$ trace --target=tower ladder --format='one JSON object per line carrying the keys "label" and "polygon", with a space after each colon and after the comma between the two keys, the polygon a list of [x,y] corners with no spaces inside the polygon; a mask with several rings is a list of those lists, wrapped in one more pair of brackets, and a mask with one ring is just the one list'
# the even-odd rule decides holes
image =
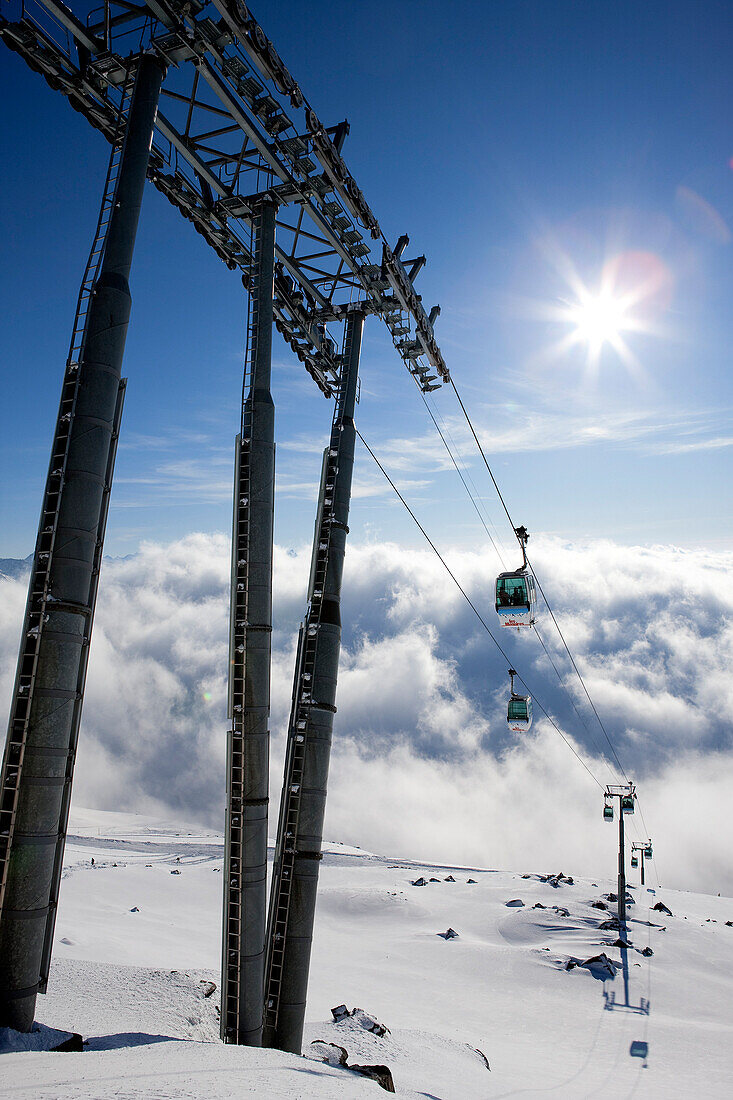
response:
{"label": "tower ladder", "polygon": [[[137,68],[131,64],[122,87],[115,134],[112,145],[97,226],[81,284],[63,382],[61,396],[35,548],[24,621],[20,655],[13,694],[7,741],[0,778],[0,913],[1,917],[17,810],[19,778],[23,767],[29,721],[34,691],[38,657],[50,594],[49,579],[54,550],[62,490],[64,485],[69,443],[79,387],[79,369],[84,343],[88,310],[104,252],[110,219],[114,204],[126,129],[126,118]],[[118,403],[118,416],[121,412],[122,386]],[[114,439],[110,459],[114,459],[115,443]]]}
{"label": "tower ladder", "polygon": [[295,861],[309,715],[315,702],[312,697],[313,677],[325,583],[329,561],[331,526],[333,522],[334,484],[339,462],[341,435],[340,421],[344,384],[343,367],[342,380],[333,417],[330,441],[325,457],[322,481],[322,501],[318,518],[318,532],[311,583],[310,603],[301,630],[298,651],[298,666],[288,738],[280,820],[275,855],[267,941],[268,949],[265,980],[265,1026],[267,1030],[276,1028],[278,1019],[288,918]]}
{"label": "tower ladder", "polygon": [[[222,980],[222,1035],[225,1040],[235,1042],[239,1031],[241,922],[242,912],[245,777],[244,770],[244,701],[246,666],[246,634],[248,623],[248,589],[250,522],[250,449],[252,425],[251,403],[247,399],[252,383],[256,320],[249,295],[241,428],[237,443],[234,506],[234,536],[232,546],[232,593],[231,598],[229,699],[231,726],[228,734],[229,742],[228,840],[224,867],[226,886],[223,920],[226,944]],[[252,226],[252,240],[257,230],[255,214]],[[252,262],[252,279],[257,266]]]}

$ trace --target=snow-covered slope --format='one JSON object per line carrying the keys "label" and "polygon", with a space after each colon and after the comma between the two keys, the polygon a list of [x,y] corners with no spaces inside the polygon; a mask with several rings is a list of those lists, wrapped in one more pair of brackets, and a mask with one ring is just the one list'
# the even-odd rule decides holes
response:
{"label": "snow-covered slope", "polygon": [[[591,1097],[611,1090],[616,1097],[728,1097],[733,1079],[733,925],[733,900],[635,887],[627,951],[613,945],[619,932],[598,927],[614,910],[594,907],[613,886],[611,879],[542,881],[548,872],[572,874],[572,868],[531,868],[524,873],[428,865],[399,861],[331,843],[323,860],[304,1057],[220,1045],[218,1027],[222,838],[181,826],[128,815],[80,811],[71,821],[49,993],[38,1001],[37,1019],[51,1027],[82,1032],[88,1043],[84,1053],[12,1053],[0,1058],[0,1098],[218,1098],[377,1097],[384,1094],[375,1082],[318,1060],[317,1040],[342,1045],[353,1063],[383,1063],[391,1068],[398,1096],[436,1100],[468,1100],[509,1095]],[[356,1017],[334,1024],[330,1010],[341,1003],[362,1008],[390,1028],[382,1038],[364,1029]],[[617,965],[565,968],[603,952]],[[661,897],[674,916],[651,909]],[[459,935],[445,940],[448,927]]]}

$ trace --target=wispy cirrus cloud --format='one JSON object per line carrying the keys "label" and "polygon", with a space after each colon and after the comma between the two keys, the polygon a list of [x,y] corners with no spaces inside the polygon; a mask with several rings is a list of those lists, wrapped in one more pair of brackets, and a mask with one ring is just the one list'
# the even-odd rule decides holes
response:
{"label": "wispy cirrus cloud", "polygon": [[[529,400],[522,386],[518,390],[504,389],[508,399],[501,403],[474,402],[472,420],[483,448],[489,456],[575,450],[602,445],[659,455],[723,449],[733,444],[733,437],[723,434],[732,421],[726,410],[708,409],[677,411],[663,408],[597,408],[579,399],[559,405],[534,392]],[[420,469],[434,474],[453,468],[453,463],[433,427],[429,425],[421,436],[392,436],[370,441],[389,467],[399,472]],[[461,414],[441,415],[434,403],[436,418],[461,468],[469,468],[481,463],[469,428]]]}
{"label": "wispy cirrus cloud", "polygon": [[658,444],[656,448],[657,452],[663,454],[682,454],[700,451],[721,450],[733,446],[733,436],[713,436],[688,442],[680,441],[672,441]]}
{"label": "wispy cirrus cloud", "polygon": [[163,502],[168,506],[189,505],[193,499],[200,504],[219,504],[231,500],[234,459],[234,445],[222,445],[222,433],[167,427],[155,435],[136,433],[122,435],[115,477],[115,508],[131,509],[156,507]]}
{"label": "wispy cirrus cloud", "polygon": [[188,506],[194,499],[200,504],[218,504],[232,500],[232,477],[233,461],[231,455],[226,457],[210,456],[206,459],[188,460],[183,459],[156,463],[151,471],[137,476],[122,475],[115,478],[116,495],[114,507],[126,509],[157,506],[162,499],[168,505],[182,504]]}
{"label": "wispy cirrus cloud", "polygon": [[661,411],[607,410],[601,414],[540,410],[512,412],[511,425],[498,430],[484,427],[477,429],[483,444],[495,453],[537,452],[564,449],[573,449],[602,444],[610,444],[639,451],[671,454],[687,450],[715,449],[722,445],[717,434],[721,424],[720,411],[703,410],[679,413]]}
{"label": "wispy cirrus cloud", "polygon": [[[436,435],[426,431],[423,435],[411,436],[383,437],[379,444],[379,454],[393,470],[408,472],[418,470],[428,473],[435,473],[454,468],[451,459],[440,444],[436,447]],[[278,444],[278,453],[322,454],[324,446],[323,436],[301,435]]]}

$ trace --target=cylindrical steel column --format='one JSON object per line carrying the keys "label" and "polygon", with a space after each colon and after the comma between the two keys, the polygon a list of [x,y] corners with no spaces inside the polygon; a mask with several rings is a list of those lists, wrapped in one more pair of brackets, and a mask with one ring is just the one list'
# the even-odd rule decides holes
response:
{"label": "cylindrical steel column", "polygon": [[[304,623],[303,652],[296,674],[296,707],[308,698],[306,728],[302,736],[299,732],[300,723],[291,719],[291,737],[304,739],[302,786],[295,794],[298,802],[297,824],[294,839],[282,838],[283,849],[292,843],[292,875],[284,940],[276,1025],[265,1030],[265,1044],[300,1054],[304,1023],[332,736],[341,636],[340,601],[352,482],[355,442],[354,413],[364,315],[355,311],[348,314],[342,380],[329,450],[326,456],[319,520],[316,527],[309,596],[309,612]],[[316,643],[310,674],[308,670],[308,645],[311,639]],[[273,891],[277,888],[275,869]]]}
{"label": "cylindrical steel column", "polygon": [[265,198],[254,211],[255,240],[249,344],[250,386],[243,410],[242,431],[238,447],[238,464],[233,536],[232,613],[230,668],[230,704],[232,727],[229,737],[224,903],[221,1034],[223,1041],[260,1047],[262,1039],[265,946],[268,818],[270,677],[275,456],[274,429],[274,406],[270,391],[272,342],[275,227],[275,201]]}
{"label": "cylindrical steel column", "polygon": [[624,926],[626,922],[626,889],[625,866],[625,845],[624,822],[623,798],[619,796],[619,846],[618,869],[618,883],[617,887],[618,895],[618,916],[620,924]]}
{"label": "cylindrical steel column", "polygon": [[142,55],[139,64],[103,261],[87,317],[75,407],[68,414],[70,429],[66,464],[58,499],[56,537],[50,561],[46,615],[42,625],[17,800],[0,924],[0,1025],[27,1032],[33,1024],[37,991],[43,985],[53,931],[84,682],[96,592],[96,562],[100,561],[113,434],[119,410],[120,375],[131,302],[128,281],[163,70],[155,57]]}

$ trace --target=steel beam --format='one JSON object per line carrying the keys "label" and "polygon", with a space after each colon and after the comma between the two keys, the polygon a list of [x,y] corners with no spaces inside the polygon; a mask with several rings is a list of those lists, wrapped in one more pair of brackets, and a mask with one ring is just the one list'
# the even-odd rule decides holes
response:
{"label": "steel beam", "polygon": [[[220,21],[212,19],[214,4],[192,7],[181,0],[150,0],[146,7],[156,18],[117,25],[109,20],[110,40],[103,51],[87,25],[56,0],[41,0],[42,19],[32,5],[17,22],[0,21],[0,38],[19,53],[96,126],[108,133],[109,88],[123,80],[129,35],[139,32],[143,43],[177,66],[176,82],[185,87],[185,73],[195,74],[186,94],[170,90],[172,99],[189,104],[185,134],[208,132],[211,110],[233,121],[219,133],[234,133],[235,127],[252,147],[242,162],[243,150],[208,148],[183,135],[174,115],[158,129],[165,139],[153,153],[154,181],[230,267],[241,266],[240,224],[249,222],[249,208],[236,206],[243,180],[240,171],[246,161],[247,192],[260,185],[253,172],[275,173],[274,189],[283,203],[300,207],[296,225],[288,226],[294,239],[282,241],[278,258],[304,292],[309,313],[324,325],[340,319],[356,288],[364,312],[382,315],[398,352],[424,393],[435,389],[421,360],[426,358],[445,382],[450,378],[433,333],[433,315],[426,315],[410,279],[387,248],[380,265],[363,239],[362,228],[378,241],[379,225],[341,155],[341,141],[319,119],[246,5],[216,0]],[[326,395],[330,393],[331,371],[306,333],[300,350],[295,340],[288,340]],[[324,239],[324,262],[314,269],[298,254],[301,243],[310,239],[299,226],[304,215]],[[197,99],[197,81],[209,87],[220,106]],[[167,173],[169,140],[183,159]],[[389,276],[401,287],[397,297]],[[78,45],[79,64],[72,45]]]}
{"label": "steel beam", "polygon": [[54,0],[38,0],[54,18],[68,30],[77,41],[93,55],[97,55],[105,52],[107,47],[104,41],[96,37],[73,13],[65,4]]}
{"label": "steel beam", "polygon": [[340,601],[351,492],[355,441],[354,414],[364,313],[350,310],[347,321],[341,381],[329,445],[324,460],[308,594],[308,609],[301,631],[295,675],[268,926],[268,960],[265,1002],[265,1045],[300,1054],[304,1022],[334,716],[341,633]]}
{"label": "steel beam", "polygon": [[270,664],[272,620],[272,568],[275,458],[274,407],[270,391],[273,308],[275,203],[265,198],[254,209],[255,243],[251,290],[252,297],[248,349],[249,389],[243,411],[242,433],[238,441],[233,534],[230,652],[230,720],[224,890],[221,1033],[224,1042],[261,1046],[265,948],[269,755]]}
{"label": "steel beam", "polygon": [[[101,266],[89,306],[79,362],[68,365],[55,441],[67,434],[61,468],[52,460],[39,530],[3,774],[3,800],[10,780],[17,786],[9,827],[0,926],[0,1025],[28,1032],[33,1023],[37,991],[45,991],[56,911],[76,749],[117,428],[121,411],[121,368],[131,303],[128,281],[163,71],[158,59],[142,55],[139,64]],[[29,632],[36,639],[32,666],[24,666]],[[42,549],[50,526],[55,534],[50,551]],[[29,626],[38,602],[44,609],[35,626]],[[46,576],[42,590],[34,590],[40,576]]]}

